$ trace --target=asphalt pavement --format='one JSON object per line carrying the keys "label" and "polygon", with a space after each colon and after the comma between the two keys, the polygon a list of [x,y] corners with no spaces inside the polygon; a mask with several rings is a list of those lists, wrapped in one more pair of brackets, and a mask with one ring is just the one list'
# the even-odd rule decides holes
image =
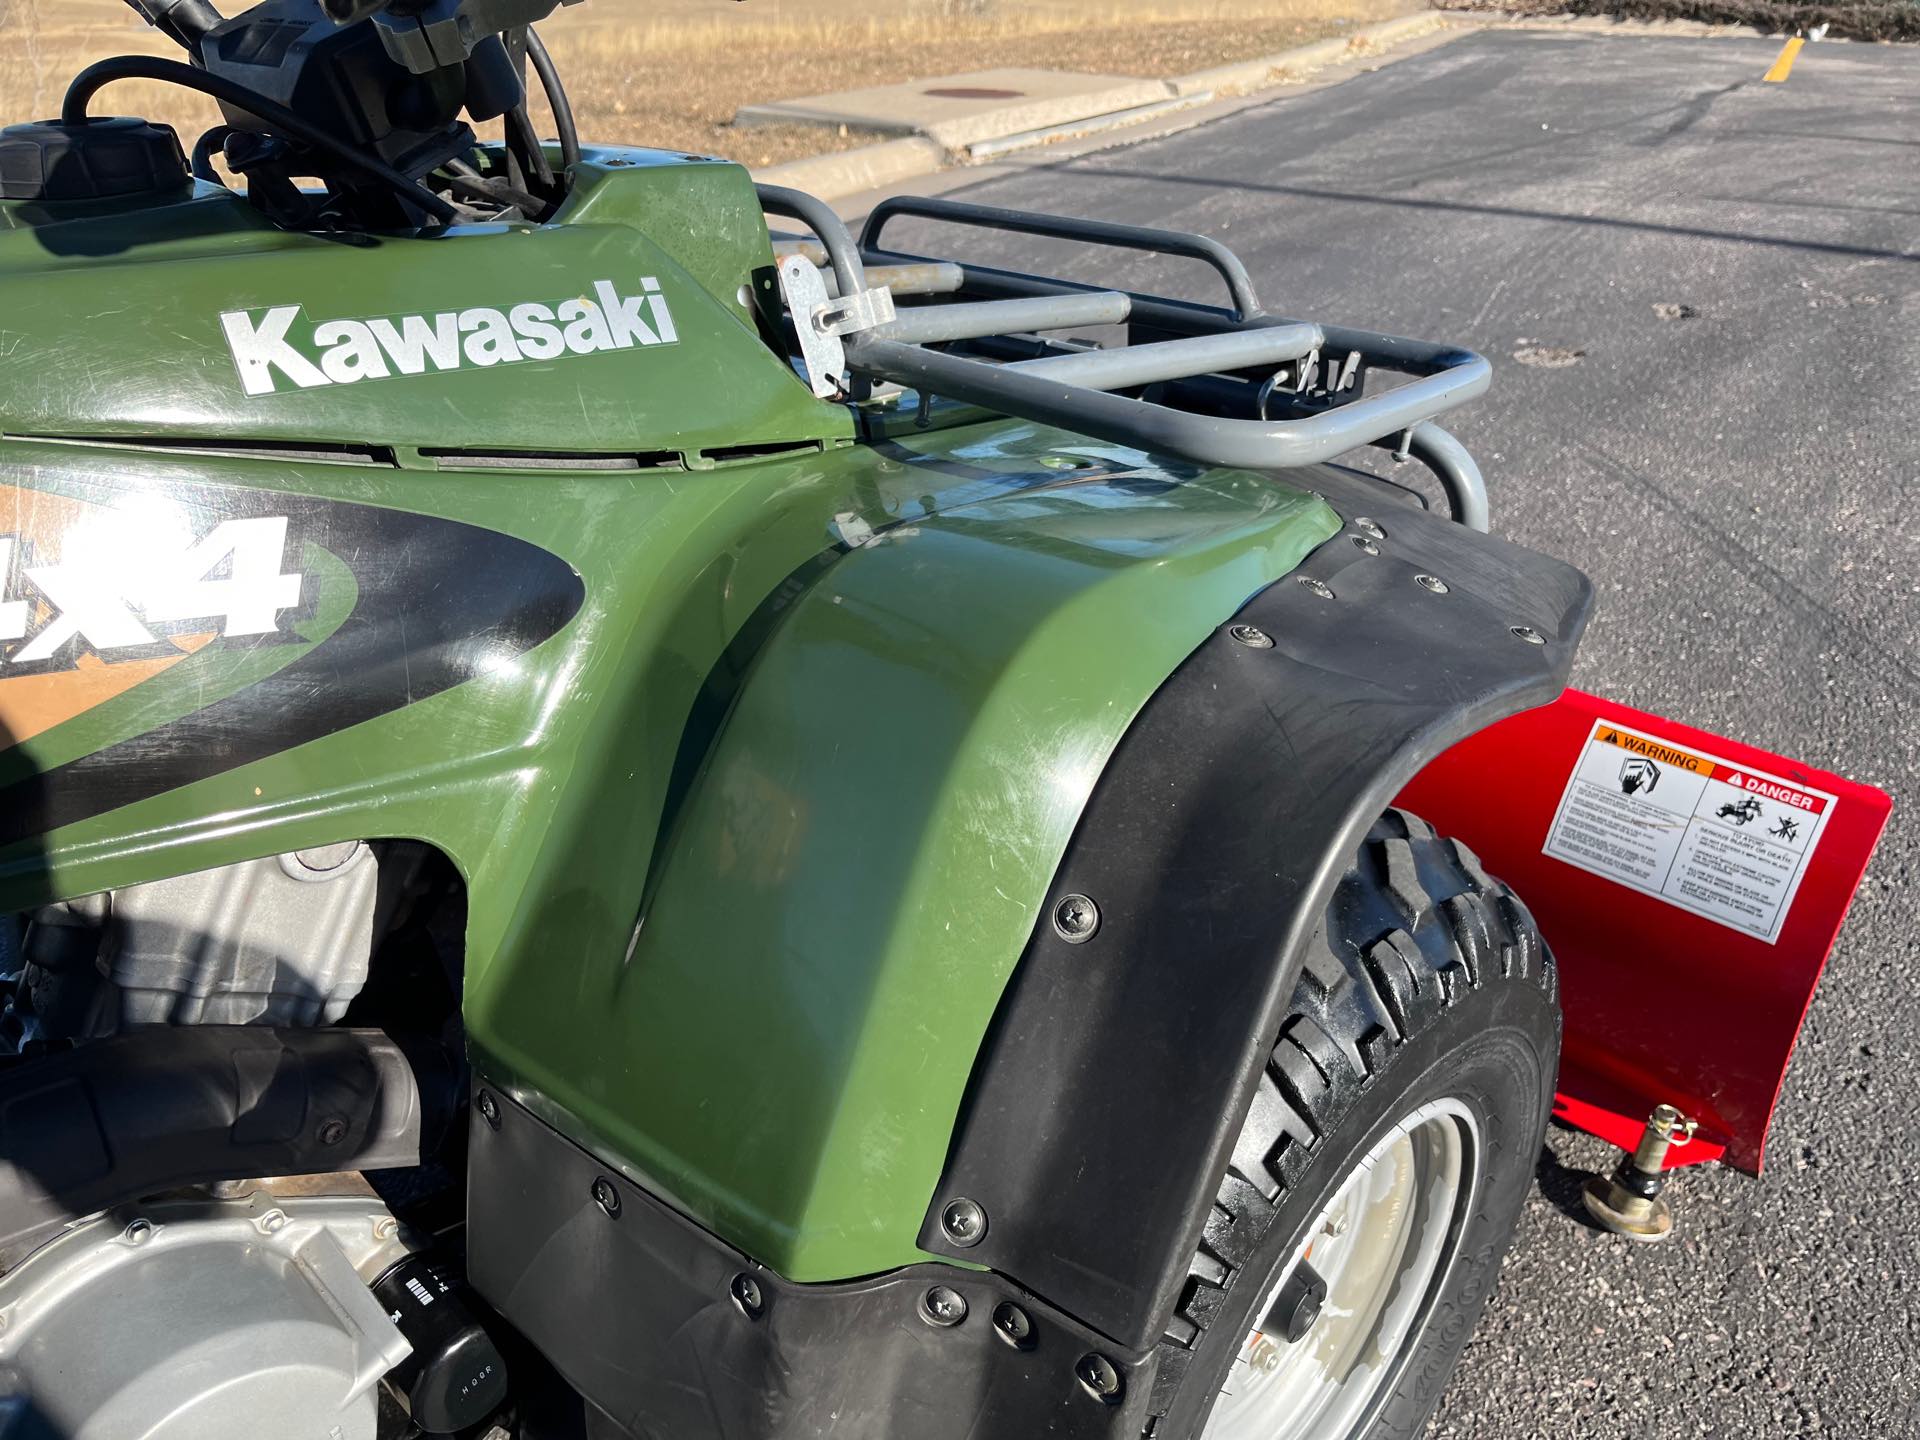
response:
{"label": "asphalt pavement", "polygon": [[[1275,311],[1464,344],[1494,359],[1493,392],[1447,421],[1486,468],[1497,532],[1577,563],[1595,579],[1601,601],[1575,677],[1579,686],[1881,786],[1897,810],[1819,991],[1787,1083],[1763,1179],[1696,1169],[1675,1182],[1676,1241],[1637,1249],[1581,1226],[1565,1212],[1584,1173],[1611,1163],[1605,1146],[1555,1129],[1501,1285],[1432,1430],[1443,1437],[1920,1437],[1920,885],[1920,415],[1920,48],[1818,43],[1805,49],[1785,84],[1762,83],[1780,42],[1499,29],[1475,33],[1310,93],[1287,95],[1180,134],[941,185],[954,198],[1204,231],[1237,248]],[[1082,278],[1206,294],[1206,276],[1115,257]],[[1042,268],[1067,257],[1020,240],[997,253]]]}

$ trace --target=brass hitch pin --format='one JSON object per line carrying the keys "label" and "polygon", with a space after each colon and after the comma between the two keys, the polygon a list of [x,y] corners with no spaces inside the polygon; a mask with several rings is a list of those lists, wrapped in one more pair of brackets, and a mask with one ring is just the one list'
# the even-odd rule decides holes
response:
{"label": "brass hitch pin", "polygon": [[1635,1150],[1623,1158],[1610,1179],[1592,1178],[1583,1189],[1583,1201],[1590,1216],[1606,1230],[1638,1242],[1656,1243],[1671,1236],[1673,1223],[1670,1206],[1661,1193],[1665,1186],[1664,1163],[1668,1150],[1691,1143],[1698,1123],[1670,1104],[1662,1104],[1654,1108]]}

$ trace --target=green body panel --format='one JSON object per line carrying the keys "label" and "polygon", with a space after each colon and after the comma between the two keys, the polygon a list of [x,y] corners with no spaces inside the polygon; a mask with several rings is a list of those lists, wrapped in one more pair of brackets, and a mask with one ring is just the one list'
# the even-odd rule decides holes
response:
{"label": "green body panel", "polygon": [[[793,1279],[824,1281],[919,1260],[914,1236],[934,1191],[975,1053],[1092,785],[1132,716],[1199,639],[1337,527],[1319,501],[1249,475],[1217,475],[1155,491],[1108,481],[979,502],[897,528],[839,561],[799,599],[757,658],[677,827],[633,950],[581,955],[562,987],[531,967],[494,969],[469,991],[470,1033],[522,1084],[549,1096],[663,1191]],[[993,465],[1026,463],[1047,438],[1022,428],[981,438],[968,457]]]}
{"label": "green body panel", "polygon": [[[0,907],[9,908],[346,838],[422,838],[450,854],[469,882],[466,1025],[476,1064],[576,1137],[778,1272],[802,1281],[853,1277],[911,1261],[975,1054],[1092,784],[1136,711],[1207,632],[1339,528],[1332,511],[1304,491],[1249,473],[1196,471],[1021,423],[973,424],[858,445],[848,408],[819,402],[761,340],[739,298],[771,258],[743,170],[668,157],[600,155],[568,228],[349,245],[268,233],[218,194],[168,209],[159,239],[135,216],[0,231],[0,508],[0,533],[74,534],[90,514],[171,515],[216,493],[270,510],[384,507],[400,522],[431,516],[523,540],[571,568],[580,598],[553,634],[480,656],[469,677],[380,714],[242,761],[202,734],[183,757],[180,724],[326,653],[357,625],[385,626],[405,668],[407,616],[368,613],[406,590],[426,541],[298,540],[283,563],[303,576],[303,607],[268,644],[222,637],[0,751],[0,785],[47,785],[112,745],[114,785],[205,758],[207,770],[0,850]],[[297,303],[316,316],[379,315],[556,296],[635,274],[658,275],[675,308],[676,345],[243,396],[215,318],[224,311]],[[675,469],[474,468],[441,448],[681,454]],[[253,454],[167,453],[162,441],[392,446],[392,464]],[[0,716],[25,713],[22,687],[50,682],[0,669]],[[779,446],[772,459],[725,461],[731,447]]]}
{"label": "green body panel", "polygon": [[[740,290],[763,280],[774,262],[751,183],[741,167],[664,152],[594,152],[568,210],[551,226],[479,226],[414,238],[297,235],[267,227],[243,200],[213,186],[177,203],[52,221],[41,207],[0,203],[0,390],[8,432],[24,434],[312,441],[393,447],[408,464],[423,450],[685,450],[700,465],[700,449],[851,436],[845,410],[819,404],[757,335]],[[677,345],[458,369],[256,396],[242,395],[218,315],[298,303],[308,319],[344,319],[562,300],[603,279],[626,285],[657,276],[672,305],[680,337]]]}

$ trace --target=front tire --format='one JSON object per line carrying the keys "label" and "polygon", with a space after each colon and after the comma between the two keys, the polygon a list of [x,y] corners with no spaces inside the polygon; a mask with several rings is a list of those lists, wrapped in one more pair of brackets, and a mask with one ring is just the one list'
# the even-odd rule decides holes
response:
{"label": "front tire", "polygon": [[1550,1109],[1561,1033],[1553,963],[1530,915],[1508,888],[1487,876],[1471,853],[1403,811],[1389,811],[1372,829],[1338,887],[1305,965],[1207,1224],[1176,1314],[1161,1345],[1151,1440],[1397,1440],[1421,1433],[1483,1309],[1529,1186]]}

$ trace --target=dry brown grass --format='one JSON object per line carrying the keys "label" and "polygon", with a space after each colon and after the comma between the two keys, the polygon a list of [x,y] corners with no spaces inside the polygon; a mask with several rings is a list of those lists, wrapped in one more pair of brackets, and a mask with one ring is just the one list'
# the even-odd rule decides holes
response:
{"label": "dry brown grass", "polygon": [[[727,155],[757,166],[861,143],[873,137],[806,127],[733,127],[735,109],[750,102],[1011,65],[1159,78],[1273,52],[1411,9],[1415,0],[1109,0],[915,0],[882,8],[843,0],[778,0],[598,0],[562,11],[541,28],[560,65],[585,138]],[[0,0],[0,43],[10,58],[0,69],[0,115],[8,120],[54,113],[67,76],[107,53],[170,51],[117,0]],[[102,107],[171,122],[188,141],[218,118],[211,103],[166,87],[127,81],[107,91]]]}

